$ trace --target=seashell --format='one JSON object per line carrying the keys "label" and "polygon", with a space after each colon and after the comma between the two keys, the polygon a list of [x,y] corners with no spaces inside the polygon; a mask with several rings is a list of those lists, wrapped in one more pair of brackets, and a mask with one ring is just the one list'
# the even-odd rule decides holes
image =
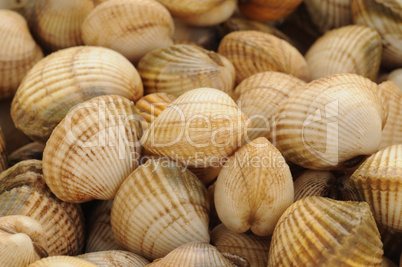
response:
{"label": "seashell", "polygon": [[30,263],[38,260],[43,257],[47,257],[47,240],[42,227],[37,221],[27,216],[15,215],[11,216],[0,217],[0,266],[14,266],[18,267],[22,266],[26,266]]}
{"label": "seashell", "polygon": [[153,50],[173,44],[172,38],[174,30],[174,25],[173,20],[168,11],[160,4],[156,1],[152,0],[139,0],[135,1],[119,0],[109,0],[100,4],[87,16],[82,25],[81,31],[83,40],[86,45],[100,46],[109,48],[121,53],[133,63],[137,63],[144,55]]}
{"label": "seashell", "polygon": [[381,140],[381,131],[386,120],[386,112],[379,89],[376,84],[361,76],[354,74],[337,74],[313,81],[300,90],[291,95],[277,113],[281,115],[277,121],[274,136],[277,147],[286,158],[296,164],[310,169],[321,170],[335,169],[341,167],[344,162],[359,156],[372,154],[377,151]]}
{"label": "seashell", "polygon": [[293,12],[302,1],[303,0],[286,0],[282,1],[268,0],[250,0],[246,1],[239,1],[239,9],[242,14],[247,18],[259,21],[272,21],[281,19]]}
{"label": "seashell", "polygon": [[294,194],[292,177],[288,166],[279,151],[266,139],[261,137],[243,146],[231,156],[225,164],[220,173],[217,180],[214,194],[215,206],[218,215],[223,224],[230,230],[239,233],[243,233],[250,229],[255,235],[264,236],[272,234],[275,226],[281,215],[293,202]]}
{"label": "seashell", "polygon": [[312,79],[319,79],[331,75],[341,73],[355,73],[375,81],[377,76],[380,65],[382,48],[380,35],[373,29],[365,26],[355,25],[346,26],[327,32],[312,45],[308,51],[305,57],[310,70]]}
{"label": "seashell", "polygon": [[398,69],[396,69],[391,72],[387,77],[387,80],[394,82],[398,87],[400,90],[401,92],[402,90],[402,68]]}
{"label": "seashell", "polygon": [[353,18],[354,23],[368,26],[376,30],[382,38],[383,49],[382,58],[382,64],[387,67],[393,68],[402,66],[402,33],[401,29],[402,25],[402,19],[401,15],[402,11],[402,3],[398,0],[353,0],[351,3]]}
{"label": "seashell", "polygon": [[156,159],[150,159],[144,164],[138,167],[123,183],[115,197],[112,209],[111,218],[112,230],[118,244],[127,249],[150,260],[163,257],[174,249],[189,242],[196,241],[209,242],[208,222],[209,206],[206,189],[196,176],[179,164],[164,158]]}
{"label": "seashell", "polygon": [[170,103],[178,98],[174,96],[166,93],[153,93],[143,97],[136,103],[135,108],[136,112],[144,118],[147,123],[152,123],[162,112],[162,111],[166,109]]}
{"label": "seashell", "polygon": [[189,170],[196,175],[199,180],[206,186],[208,185],[215,180],[218,176],[222,168],[222,166],[211,166],[213,167],[199,168],[189,167]]}
{"label": "seashell", "polygon": [[229,34],[224,37],[219,45],[218,52],[229,59],[234,66],[236,73],[236,83],[239,83],[246,78],[257,73],[267,71],[276,71],[290,74],[302,80],[309,81],[309,73],[307,63],[301,54],[291,45],[285,41],[278,38],[270,34],[256,31],[237,31]]}
{"label": "seashell", "polygon": [[51,257],[44,258],[40,260],[30,264],[28,267],[59,267],[63,266],[64,267],[94,267],[98,266],[90,262],[79,258],[68,256],[53,256]]}
{"label": "seashell", "polygon": [[26,20],[18,13],[10,10],[0,10],[0,35],[3,41],[0,50],[0,82],[0,99],[4,99],[13,96],[24,77],[27,73],[39,60],[43,58],[43,54],[41,49],[32,37],[29,30]]}
{"label": "seashell", "polygon": [[32,218],[39,222],[42,226],[47,239],[48,251],[49,255],[75,255],[82,251],[84,244],[84,226],[83,215],[80,206],[63,202],[55,197],[48,188],[43,178],[42,169],[42,162],[38,160],[27,160],[18,163],[0,174],[0,216],[15,215],[24,215]]}
{"label": "seashell", "polygon": [[278,72],[269,71],[255,74],[245,79],[235,88],[234,95],[237,104],[245,115],[252,121],[252,129],[250,126],[247,134],[246,141],[250,141],[260,137],[265,137],[271,141],[272,139],[270,134],[275,126],[275,116],[281,105],[289,96],[292,92],[298,90],[307,84],[305,82],[297,78],[287,74]]}
{"label": "seashell", "polygon": [[137,71],[129,61],[113,50],[99,47],[74,47],[61,50],[46,57],[35,65],[21,84],[14,98],[11,108],[11,114],[16,127],[21,130],[35,141],[45,143],[56,126],[65,116],[70,109],[76,105],[97,96],[109,94],[121,95],[133,101],[140,99],[143,94],[142,82]]}
{"label": "seashell", "polygon": [[272,237],[268,259],[268,266],[289,266],[293,265],[302,266],[381,266],[383,251],[379,233],[369,207],[366,202],[351,202],[339,201],[321,197],[308,197],[300,200],[291,205],[281,217]]}
{"label": "seashell", "polygon": [[94,98],[77,106],[75,109],[71,110],[55,129],[47,142],[43,155],[43,167],[44,179],[51,190],[59,199],[72,203],[81,203],[96,199],[107,200],[113,198],[122,183],[137,166],[140,157],[141,147],[139,140],[142,134],[142,130],[135,111],[133,103],[124,97],[113,95],[107,95]]}
{"label": "seashell", "polygon": [[37,142],[32,142],[20,148],[9,155],[9,159],[8,160],[10,167],[15,165],[16,164],[21,161],[32,159],[42,160],[43,152],[45,145]]}
{"label": "seashell", "polygon": [[77,256],[77,258],[83,259],[92,263],[99,267],[104,266],[104,267],[113,266],[123,266],[142,267],[148,265],[150,262],[144,258],[131,252],[119,250],[112,250],[110,251],[103,251],[88,253],[81,255]]}
{"label": "seashell", "polygon": [[235,71],[231,62],[223,56],[215,52],[206,50],[198,46],[182,44],[179,44],[152,51],[143,57],[138,64],[138,70],[143,82],[146,95],[147,94],[159,92],[163,92],[178,97],[186,92],[196,88],[207,87],[218,89],[232,96],[235,78]]}
{"label": "seashell", "polygon": [[218,248],[221,252],[226,252],[231,254],[238,255],[246,259],[250,264],[250,266],[259,267],[266,267],[268,260],[268,255],[270,243],[270,238],[256,236],[252,234],[240,234],[233,232],[229,230],[222,224],[213,229],[211,233],[211,243]]}
{"label": "seashell", "polygon": [[208,88],[199,88],[190,91],[182,95],[168,106],[152,123],[141,139],[144,148],[155,154],[169,157],[189,166],[196,167],[203,167],[214,166],[220,159],[233,153],[243,140],[247,130],[246,122],[247,118],[239,109],[233,100],[225,93],[219,90]]}
{"label": "seashell", "polygon": [[387,147],[370,156],[351,176],[351,182],[356,188],[361,198],[369,204],[377,223],[382,226],[393,231],[402,232],[402,215],[401,211],[402,195],[402,163],[400,159],[402,156],[402,144]]}
{"label": "seashell", "polygon": [[1,127],[0,128],[0,173],[5,170],[7,169],[7,168],[8,163],[7,158],[6,141],[5,140]]}

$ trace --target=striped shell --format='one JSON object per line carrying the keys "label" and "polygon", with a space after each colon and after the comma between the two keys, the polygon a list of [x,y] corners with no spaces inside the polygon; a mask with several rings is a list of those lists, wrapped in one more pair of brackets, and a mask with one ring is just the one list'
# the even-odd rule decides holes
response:
{"label": "striped shell", "polygon": [[1,127],[0,128],[0,175],[2,171],[6,170],[8,165],[7,156],[6,143]]}
{"label": "striped shell", "polygon": [[77,256],[77,258],[83,259],[92,263],[99,267],[118,266],[144,267],[150,263],[149,261],[142,257],[131,252],[119,250],[112,250],[108,251],[103,251],[88,253],[81,255]]}
{"label": "striped shell", "polygon": [[52,257],[48,257],[30,264],[28,267],[96,267],[98,266],[88,261],[74,257],[68,256],[54,256]]}
{"label": "striped shell", "polygon": [[280,1],[274,0],[250,0],[246,1],[239,1],[239,9],[244,16],[251,19],[259,21],[271,21],[281,19],[293,12],[302,1],[303,0],[284,0]]}
{"label": "striped shell", "polygon": [[279,221],[272,237],[268,260],[268,266],[346,266],[381,266],[383,251],[379,233],[367,202],[344,202],[321,197],[308,197],[296,202],[286,210]]}
{"label": "striped shell", "polygon": [[16,164],[21,161],[26,160],[33,159],[42,160],[43,152],[45,145],[37,142],[32,142],[20,148],[19,148],[9,155],[8,160],[10,167]]}

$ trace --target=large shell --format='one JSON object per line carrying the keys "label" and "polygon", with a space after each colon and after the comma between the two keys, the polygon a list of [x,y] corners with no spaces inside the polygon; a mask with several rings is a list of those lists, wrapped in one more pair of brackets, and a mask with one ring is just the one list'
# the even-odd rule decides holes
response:
{"label": "large shell", "polygon": [[192,173],[178,164],[165,158],[156,159],[150,159],[144,164],[138,167],[124,182],[115,197],[112,209],[111,218],[112,230],[118,244],[137,254],[153,260],[164,256],[174,249],[189,242],[196,241],[209,242],[208,222],[209,218],[209,205],[206,188]]}
{"label": "large shell", "polygon": [[42,160],[43,155],[43,151],[45,147],[45,145],[37,142],[32,142],[16,150],[12,153],[9,155],[8,160],[10,167],[16,164],[21,161],[26,160],[33,159]]}
{"label": "large shell", "polygon": [[160,4],[156,1],[152,0],[139,0],[135,1],[121,0],[108,0],[97,6],[87,17],[82,25],[82,37],[85,44],[90,45],[107,47],[119,52],[129,59],[131,62],[136,63],[147,53],[155,49],[161,48],[173,44],[172,38],[174,30],[174,25],[173,20],[168,11]]}
{"label": "large shell", "polygon": [[138,71],[142,79],[146,94],[161,92],[173,95],[177,97],[190,90],[203,87],[208,87],[218,89],[232,96],[235,79],[235,71],[231,62],[223,56],[215,52],[206,50],[200,47],[193,45],[179,44],[153,51],[144,56],[138,64]]}
{"label": "large shell", "polygon": [[79,258],[68,256],[51,256],[53,257],[48,257],[30,264],[28,267],[96,267],[98,266],[90,262]]}
{"label": "large shell", "polygon": [[286,158],[294,163],[310,169],[334,169],[339,167],[346,161],[361,155],[368,155],[377,151],[381,140],[381,132],[386,119],[386,111],[377,85],[366,78],[355,74],[338,74],[315,80],[290,96],[280,109],[274,137],[278,148]]}
{"label": "large shell", "polygon": [[255,31],[237,31],[229,34],[224,37],[219,45],[218,52],[228,58],[234,66],[236,73],[236,82],[238,83],[250,76],[257,73],[267,71],[278,71],[290,74],[305,81],[309,81],[309,73],[307,63],[301,54],[291,45],[287,42],[278,38],[271,34]]}
{"label": "large shell", "polygon": [[80,203],[96,199],[107,200],[113,198],[122,183],[137,166],[140,157],[141,147],[139,140],[142,134],[142,129],[132,102],[122,96],[108,95],[94,98],[79,105],[68,113],[67,115],[53,131],[46,145],[43,155],[43,173],[47,184],[54,194],[62,200],[73,203]]}
{"label": "large shell", "polygon": [[246,123],[246,117],[239,109],[230,96],[220,90],[208,88],[198,88],[190,91],[182,95],[168,106],[154,121],[141,139],[143,146],[151,152],[155,154],[169,157],[179,161],[186,165],[197,167],[207,167],[212,166],[222,158],[233,153],[243,140],[247,130]]}
{"label": "large shell", "polygon": [[222,222],[228,229],[238,233],[243,233],[250,229],[254,233],[261,236],[271,235],[276,224],[282,214],[293,202],[294,194],[292,177],[288,166],[280,153],[267,139],[260,137],[249,143],[244,145],[230,157],[223,167],[217,179],[214,195],[215,207]]}
{"label": "large shell", "polygon": [[39,60],[43,58],[43,54],[40,47],[36,44],[29,31],[27,23],[23,17],[16,12],[9,10],[0,10],[0,35],[3,40],[0,47],[0,99],[11,97],[15,92],[26,74]]}
{"label": "large shell", "polygon": [[128,60],[118,53],[109,49],[98,47],[73,47],[53,53],[36,64],[28,74],[18,89],[12,103],[11,114],[16,127],[21,130],[35,141],[46,142],[55,126],[60,122],[71,108],[78,104],[97,96],[108,94],[121,95],[135,102],[143,96],[143,86],[138,72]]}
{"label": "large shell", "polygon": [[402,144],[386,147],[371,156],[355,171],[351,177],[351,181],[357,189],[361,198],[368,202],[370,206],[377,223],[388,229],[402,233],[402,164],[401,160],[402,156]]}
{"label": "large shell", "polygon": [[0,216],[13,215],[23,215],[28,216],[38,221],[42,226],[47,238],[49,255],[75,255],[82,251],[84,244],[84,224],[83,217],[80,206],[63,202],[55,197],[47,186],[43,178],[42,169],[42,162],[37,160],[27,160],[19,163],[0,174]]}
{"label": "large shell", "polygon": [[120,266],[143,267],[149,264],[150,262],[144,258],[131,252],[119,250],[113,250],[109,251],[103,251],[88,253],[80,255],[76,257],[83,259],[92,263],[99,267]]}
{"label": "large shell", "polygon": [[5,140],[1,127],[0,128],[0,173],[6,169],[7,169],[8,164],[7,155],[6,144]]}
{"label": "large shell", "polygon": [[246,16],[247,18],[260,21],[271,21],[281,19],[285,17],[294,11],[298,5],[303,1],[301,0],[284,0],[280,1],[274,0],[249,0],[247,1],[239,1],[239,8],[242,14]]}
{"label": "large shell", "polygon": [[272,237],[268,260],[268,267],[282,266],[381,266],[383,251],[379,233],[369,207],[366,202],[352,202],[338,201],[321,197],[308,197],[296,202],[286,210],[279,221]]}
{"label": "large shell", "polygon": [[368,78],[374,81],[376,80],[378,71],[380,66],[382,49],[381,38],[379,34],[373,29],[365,26],[355,25],[350,25],[333,30],[326,33],[313,44],[308,51],[305,57],[310,70],[312,79],[316,79],[339,73],[355,73]]}

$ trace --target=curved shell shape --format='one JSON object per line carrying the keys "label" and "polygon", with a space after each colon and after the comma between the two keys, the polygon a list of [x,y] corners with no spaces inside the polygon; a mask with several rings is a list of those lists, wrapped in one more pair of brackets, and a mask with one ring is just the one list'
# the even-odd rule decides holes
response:
{"label": "curved shell shape", "polygon": [[39,222],[42,226],[47,238],[48,250],[48,255],[76,255],[82,251],[84,244],[84,222],[82,212],[79,206],[61,201],[55,197],[47,186],[43,178],[42,169],[42,162],[37,160],[27,160],[19,163],[0,174],[0,216],[15,215],[24,215],[32,218]]}
{"label": "curved shell shape", "polygon": [[113,95],[107,95],[94,98],[79,105],[68,113],[67,115],[54,130],[47,143],[43,155],[43,173],[47,184],[54,194],[62,200],[72,203],[80,203],[96,199],[107,200],[113,198],[122,183],[137,166],[140,157],[141,147],[139,140],[142,134],[142,129],[134,109],[134,104],[124,97]]}
{"label": "curved shell shape", "polygon": [[268,261],[268,266],[290,266],[295,264],[300,266],[381,266],[383,251],[379,233],[369,207],[366,202],[352,202],[338,201],[322,197],[307,197],[296,202],[286,210],[279,221],[272,237]]}
{"label": "curved shell shape", "polygon": [[45,145],[37,142],[32,142],[20,148],[19,148],[9,155],[8,160],[10,167],[15,165],[16,164],[21,161],[33,159],[42,160],[43,152]]}
{"label": "curved shell shape", "polygon": [[359,194],[362,199],[369,203],[370,206],[377,223],[388,229],[402,233],[402,164],[401,160],[402,154],[402,144],[386,147],[372,155],[355,171],[351,177],[352,184],[356,187]]}
{"label": "curved shell shape", "polygon": [[294,194],[292,177],[289,167],[280,153],[267,139],[261,137],[243,146],[230,157],[223,167],[217,179],[214,195],[215,206],[218,215],[222,222],[228,229],[238,233],[243,233],[250,229],[255,235],[264,236],[272,234],[275,226],[281,215],[293,202]]}
{"label": "curved shell shape", "polygon": [[215,166],[203,168],[195,168],[189,167],[189,170],[196,175],[199,180],[206,186],[208,185],[217,178],[222,168],[222,166],[221,166],[217,165],[219,166]]}
{"label": "curved shell shape", "polygon": [[401,68],[393,70],[387,77],[387,80],[394,82],[398,87],[400,90],[401,92],[402,90],[402,68]]}
{"label": "curved shell shape", "polygon": [[30,264],[28,267],[96,267],[98,266],[88,261],[74,257],[68,256],[51,256],[53,257],[48,257]]}
{"label": "curved shell shape", "polygon": [[8,164],[7,155],[6,144],[5,140],[1,127],[0,128],[0,173],[6,169],[7,169]]}
{"label": "curved shell shape", "polygon": [[246,1],[239,1],[239,9],[244,16],[250,19],[261,21],[271,21],[281,19],[293,12],[302,1],[303,0],[285,0],[281,1],[271,0],[250,0]]}
{"label": "curved shell shape", "polygon": [[170,103],[178,98],[174,96],[166,93],[152,93],[154,94],[149,94],[143,97],[136,103],[135,108],[138,114],[144,118],[147,123],[152,123],[162,112],[162,111],[166,109]]}
{"label": "curved shell shape", "polygon": [[234,255],[238,255],[246,259],[250,264],[250,266],[257,267],[266,267],[268,260],[268,255],[270,243],[270,238],[266,237],[262,237],[256,236],[252,234],[240,234],[233,232],[229,230],[222,224],[213,229],[211,233],[211,243],[218,248],[219,251],[229,253]]}
{"label": "curved shell shape", "polygon": [[284,101],[288,98],[290,94],[306,85],[304,81],[284,73],[270,71],[255,74],[243,80],[235,89],[234,94],[237,104],[242,111],[249,119],[252,124],[247,133],[246,141],[253,140],[259,137],[265,137],[271,141],[272,141],[271,132],[275,126],[276,119],[275,115]]}
{"label": "curved shell shape", "polygon": [[154,121],[142,137],[141,142],[146,149],[155,154],[169,157],[189,166],[196,167],[205,167],[214,166],[220,159],[233,153],[243,140],[247,131],[246,122],[247,118],[240,110],[230,96],[219,90],[208,88],[198,88],[190,91],[182,95],[176,100],[171,103]]}
{"label": "curved shell shape", "polygon": [[223,56],[215,52],[206,50],[200,47],[194,45],[178,44],[150,52],[142,58],[138,64],[138,71],[142,79],[146,94],[161,92],[173,95],[177,97],[190,90],[203,87],[208,87],[218,89],[232,96],[235,79],[235,71],[231,62]]}
{"label": "curved shell shape", "polygon": [[39,60],[43,58],[43,54],[41,49],[32,37],[29,31],[27,23],[23,17],[16,12],[9,10],[0,10],[0,35],[3,41],[0,47],[0,99],[11,97],[16,91],[24,77],[28,72]]}
{"label": "curved shell shape", "polygon": [[80,258],[95,264],[100,267],[117,266],[143,267],[149,264],[150,262],[144,258],[131,252],[119,250],[113,250],[109,251],[103,251],[88,253],[81,255],[77,256],[77,258]]}
{"label": "curved shell shape", "polygon": [[216,185],[216,179],[214,182],[207,187],[208,197],[210,204],[210,218],[209,225],[210,229],[212,229],[220,224],[221,224],[221,222],[218,216],[215,208],[214,193]]}
{"label": "curved shell shape", "polygon": [[138,167],[124,182],[115,197],[112,209],[111,218],[112,230],[118,244],[127,249],[150,260],[163,257],[174,249],[189,242],[196,241],[209,242],[208,222],[209,218],[209,205],[206,188],[192,173],[179,164],[165,158],[155,159],[150,159],[144,164]]}
{"label": "curved shell shape", "polygon": [[97,6],[87,17],[82,25],[82,37],[85,44],[90,45],[107,47],[121,53],[133,63],[137,63],[145,54],[153,50],[174,44],[172,38],[174,30],[174,25],[173,20],[168,11],[160,4],[154,0],[138,0],[134,1],[126,0],[108,0]]}
{"label": "curved shell shape", "polygon": [[21,130],[33,140],[45,143],[56,126],[65,116],[69,110],[78,104],[97,96],[109,94],[121,95],[133,101],[140,99],[143,95],[143,88],[140,76],[134,66],[120,54],[112,50],[99,47],[73,47],[53,53],[36,64],[28,74],[18,89],[11,106],[11,114],[16,127]]}
{"label": "curved shell shape", "polygon": [[305,81],[309,81],[309,73],[307,63],[301,54],[291,45],[287,42],[278,38],[271,34],[255,31],[237,31],[229,34],[224,37],[219,45],[218,52],[229,59],[234,66],[236,73],[236,82],[239,83],[246,78],[257,73],[267,71],[275,71],[287,73]]}
{"label": "curved shell shape", "polygon": [[365,26],[355,25],[350,25],[333,30],[326,33],[313,44],[308,51],[305,57],[310,70],[312,79],[316,79],[339,73],[355,73],[368,78],[374,81],[376,80],[378,71],[380,66],[382,47],[380,35],[373,29]]}
{"label": "curved shell shape", "polygon": [[381,140],[381,131],[386,119],[386,113],[383,109],[381,94],[376,84],[361,76],[354,74],[337,74],[313,81],[300,90],[291,95],[283,105],[279,111],[280,116],[276,125],[276,130],[274,134],[276,145],[286,159],[306,168],[320,170],[339,168],[344,162],[360,155],[368,155],[377,151]]}

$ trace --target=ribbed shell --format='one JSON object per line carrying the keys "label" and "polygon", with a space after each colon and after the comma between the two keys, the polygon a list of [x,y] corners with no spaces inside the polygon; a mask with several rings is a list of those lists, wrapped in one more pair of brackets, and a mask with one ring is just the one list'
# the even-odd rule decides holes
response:
{"label": "ribbed shell", "polygon": [[111,218],[112,230],[118,244],[125,248],[150,260],[163,257],[174,249],[189,242],[196,241],[209,242],[208,222],[209,218],[209,205],[206,188],[192,173],[178,164],[165,158],[156,160],[150,159],[144,164],[138,167],[124,182],[115,197],[112,209]]}
{"label": "ribbed shell", "polygon": [[36,43],[30,34],[26,20],[19,13],[9,10],[0,10],[0,34],[2,41],[0,47],[0,99],[11,97],[15,92],[26,74],[39,60],[43,58],[43,54],[41,48]]}
{"label": "ribbed shell", "polygon": [[272,234],[276,224],[282,214],[293,202],[294,197],[293,182],[289,167],[280,153],[266,138],[260,137],[251,142],[244,145],[230,157],[223,167],[217,179],[214,195],[215,206],[218,215],[223,224],[230,230],[239,233],[243,233],[250,229],[255,235],[264,236]]}
{"label": "ribbed shell", "polygon": [[46,142],[55,126],[64,118],[68,111],[76,105],[97,96],[109,94],[121,95],[135,102],[143,96],[143,86],[138,72],[128,60],[118,53],[109,49],[98,47],[85,47],[74,47],[58,51],[46,57],[35,65],[21,84],[12,102],[11,113],[15,126],[35,141]]}
{"label": "ribbed shell", "polygon": [[26,160],[33,159],[42,160],[43,152],[45,145],[37,142],[32,142],[16,150],[12,153],[9,155],[8,160],[10,167],[16,164],[21,161]]}
{"label": "ribbed shell", "polygon": [[166,109],[170,103],[178,98],[174,96],[166,93],[153,93],[143,97],[136,103],[135,108],[138,114],[142,116],[148,123],[152,123],[162,112],[162,111]]}
{"label": "ribbed shell", "polygon": [[355,25],[350,25],[333,30],[326,33],[313,44],[308,51],[305,57],[310,70],[312,79],[316,79],[339,73],[355,73],[368,78],[374,81],[376,80],[378,71],[380,66],[382,49],[381,36],[373,29],[365,26]]}
{"label": "ribbed shell", "polygon": [[6,169],[7,169],[8,164],[7,157],[7,153],[5,140],[1,127],[0,128],[0,173]]}
{"label": "ribbed shell", "polygon": [[146,94],[161,92],[173,95],[177,97],[190,90],[203,87],[208,87],[218,89],[232,96],[235,79],[235,71],[231,62],[223,56],[215,52],[204,49],[194,45],[179,44],[153,51],[144,56],[138,64],[138,70],[143,82]]}
{"label": "ribbed shell", "polygon": [[251,141],[258,137],[265,137],[271,141],[271,132],[275,126],[276,119],[275,116],[281,105],[289,96],[293,92],[302,88],[306,83],[303,81],[290,75],[283,73],[270,71],[255,74],[243,80],[235,89],[234,94],[237,104],[245,115],[252,121],[252,125],[248,130],[247,138]]}
{"label": "ribbed shell", "polygon": [[107,267],[111,266],[116,267],[123,267],[127,266],[136,267],[143,267],[149,264],[150,262],[144,258],[131,252],[119,250],[112,250],[110,251],[103,251],[88,253],[81,255],[77,256],[77,258],[80,258],[95,264],[100,267]]}
{"label": "ribbed shell", "polygon": [[296,202],[286,210],[279,221],[272,237],[268,260],[268,266],[373,266],[381,266],[383,251],[379,233],[367,202],[350,202],[338,201],[322,197],[308,197]]}
{"label": "ribbed shell", "polygon": [[261,237],[251,234],[240,234],[233,232],[229,230],[222,224],[213,229],[211,233],[211,243],[218,248],[219,251],[241,256],[247,260],[250,264],[250,266],[257,267],[266,267],[268,260],[268,255],[270,243],[270,238],[266,237]]}
{"label": "ribbed shell", "polygon": [[54,256],[52,257],[48,257],[30,264],[28,267],[96,267],[98,266],[88,261],[74,257],[68,256]]}
{"label": "ribbed shell", "polygon": [[301,54],[291,45],[287,42],[267,33],[255,31],[237,31],[229,34],[224,37],[219,45],[218,52],[229,59],[234,66],[236,73],[236,82],[239,83],[246,78],[257,73],[267,71],[276,71],[290,74],[305,81],[309,80],[309,73],[307,63]]}
{"label": "ribbed shell", "polygon": [[48,241],[48,251],[49,255],[75,255],[82,252],[84,244],[84,224],[82,212],[79,206],[61,201],[55,197],[45,183],[42,172],[42,162],[37,160],[27,160],[19,163],[5,171],[0,176],[0,216],[15,215],[24,215],[32,218],[38,221],[42,226]]}
{"label": "ribbed shell", "polygon": [[361,155],[368,155],[377,151],[381,140],[381,131],[386,119],[386,113],[379,90],[376,84],[361,76],[354,74],[337,74],[313,81],[300,90],[291,95],[278,111],[279,117],[274,137],[278,148],[287,159],[298,165],[311,169],[321,170],[335,169],[341,166],[343,162]]}
{"label": "ribbed shell", "polygon": [[402,232],[402,164],[401,160],[402,156],[402,144],[387,147],[372,155],[355,171],[351,177],[351,182],[356,188],[361,198],[368,202],[373,213],[374,217],[379,224],[393,231]]}
{"label": "ribbed shell", "polygon": [[142,129],[139,121],[135,118],[136,114],[133,102],[123,97],[115,95],[107,95],[94,98],[79,105],[68,113],[67,115],[54,130],[46,144],[43,156],[43,173],[47,184],[54,194],[62,200],[73,203],[81,203],[95,199],[108,200],[113,198],[122,183],[137,166],[140,157],[141,147],[139,140],[142,134]]}
{"label": "ribbed shell", "polygon": [[303,0],[284,0],[280,1],[274,0],[250,0],[246,1],[239,1],[239,9],[243,15],[250,19],[261,21],[271,21],[281,19],[293,12],[302,1]]}
{"label": "ribbed shell", "polygon": [[174,30],[174,25],[173,20],[167,9],[156,1],[152,0],[138,0],[134,1],[128,0],[108,0],[97,6],[87,17],[82,25],[82,39],[86,45],[90,45],[106,47],[121,53],[133,63],[137,63],[141,57],[153,50],[173,44],[172,38]]}
{"label": "ribbed shell", "polygon": [[141,140],[144,147],[154,154],[170,157],[187,165],[195,167],[205,167],[212,166],[222,158],[233,153],[243,140],[247,130],[246,117],[240,110],[230,96],[220,90],[208,88],[198,88],[190,91],[182,95],[168,106],[153,122],[145,133]]}

